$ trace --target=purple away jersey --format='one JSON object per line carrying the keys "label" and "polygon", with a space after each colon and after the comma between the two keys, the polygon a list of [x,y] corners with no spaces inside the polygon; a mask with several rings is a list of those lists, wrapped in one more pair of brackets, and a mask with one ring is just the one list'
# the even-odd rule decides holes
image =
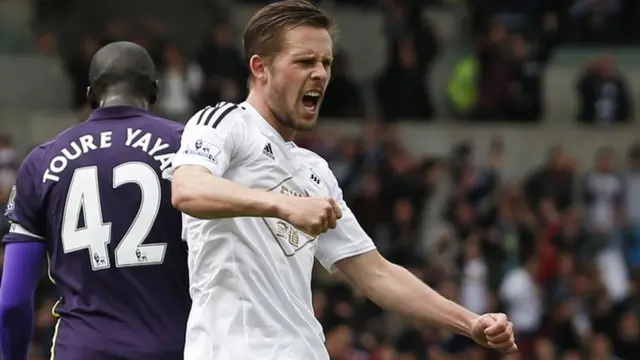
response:
{"label": "purple away jersey", "polygon": [[170,182],[162,179],[161,172],[170,165],[173,155],[179,148],[182,125],[156,117],[145,111],[129,107],[111,107],[95,110],[89,120],[71,128],[31,152],[21,166],[15,188],[15,196],[8,207],[7,215],[12,222],[12,231],[5,237],[4,242],[45,241],[49,257],[49,271],[61,298],[53,312],[59,316],[55,334],[53,353],[56,359],[67,360],[85,359],[168,360],[182,359],[186,322],[191,305],[188,292],[187,252],[185,243],[181,239],[181,214],[171,206]]}

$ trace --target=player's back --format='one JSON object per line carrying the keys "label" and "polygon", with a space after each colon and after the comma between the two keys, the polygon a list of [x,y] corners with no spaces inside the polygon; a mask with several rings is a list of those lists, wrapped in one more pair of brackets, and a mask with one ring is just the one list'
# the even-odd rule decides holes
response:
{"label": "player's back", "polygon": [[190,305],[188,282],[186,245],[181,239],[181,215],[171,204],[169,182],[162,179],[161,172],[170,165],[174,153],[178,150],[182,125],[156,117],[142,110],[130,107],[110,107],[95,110],[88,121],[71,128],[32,152],[26,161],[36,162],[39,189],[35,189],[40,201],[52,279],[56,284],[61,299],[54,310],[60,317],[54,342],[56,356],[69,352],[63,358],[99,357],[100,353],[120,359],[180,359],[184,343],[184,333]]}

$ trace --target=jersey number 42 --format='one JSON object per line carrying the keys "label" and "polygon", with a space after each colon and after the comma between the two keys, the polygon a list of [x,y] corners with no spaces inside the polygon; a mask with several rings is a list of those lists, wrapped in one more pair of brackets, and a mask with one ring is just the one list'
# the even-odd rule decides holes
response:
{"label": "jersey number 42", "polygon": [[[111,223],[105,223],[103,219],[98,176],[98,170],[96,166],[87,166],[75,170],[69,186],[62,223],[61,238],[64,252],[68,253],[88,249],[93,270],[107,269],[111,266],[107,246],[112,241],[111,228]],[[159,178],[153,169],[147,164],[140,162],[128,162],[113,168],[113,188],[130,183],[138,184],[141,192],[141,202],[136,216],[125,235],[119,242],[114,252],[115,266],[120,267],[152,265],[157,265],[163,262],[166,249],[166,243],[142,245],[155,222],[161,203],[161,187]],[[78,220],[83,213],[84,225],[78,228]]]}

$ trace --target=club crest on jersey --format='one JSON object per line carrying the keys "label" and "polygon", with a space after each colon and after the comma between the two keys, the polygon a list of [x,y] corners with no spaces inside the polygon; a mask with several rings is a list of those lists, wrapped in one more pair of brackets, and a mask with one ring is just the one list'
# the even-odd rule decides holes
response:
{"label": "club crest on jersey", "polygon": [[[284,221],[274,218],[262,218],[262,219],[285,256],[290,257],[296,255],[301,249],[313,249],[309,244],[316,240],[318,236],[312,236],[304,232],[299,230],[292,225]],[[289,196],[304,197],[309,197],[310,195],[307,190],[296,185],[291,176],[278,185],[268,191],[274,192]]]}
{"label": "club crest on jersey", "polygon": [[319,188],[323,188],[324,186],[321,177],[312,169],[310,169],[310,174],[311,172],[310,178],[311,182],[317,187]]}
{"label": "club crest on jersey", "polygon": [[196,140],[192,146],[188,146],[184,153],[190,155],[194,155],[203,157],[216,164],[217,164],[217,157],[221,150],[216,146],[201,139]]}
{"label": "club crest on jersey", "polygon": [[5,216],[7,216],[11,213],[12,213],[15,207],[15,206],[16,186],[14,184],[11,189],[7,202],[7,205],[5,211]]}

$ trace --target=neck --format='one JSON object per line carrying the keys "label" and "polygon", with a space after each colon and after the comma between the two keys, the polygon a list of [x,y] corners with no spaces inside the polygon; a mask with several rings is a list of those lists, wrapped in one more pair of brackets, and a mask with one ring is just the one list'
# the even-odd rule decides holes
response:
{"label": "neck", "polygon": [[252,89],[250,91],[246,101],[252,106],[253,106],[260,115],[278,132],[285,141],[291,141],[295,138],[296,130],[286,126],[280,121],[278,119],[275,113],[271,109],[266,102],[263,96],[260,95],[256,90]]}
{"label": "neck", "polygon": [[145,110],[149,110],[149,102],[145,99],[141,97],[134,96],[120,92],[116,92],[107,90],[101,97],[99,101],[99,107],[127,106],[136,107]]}

